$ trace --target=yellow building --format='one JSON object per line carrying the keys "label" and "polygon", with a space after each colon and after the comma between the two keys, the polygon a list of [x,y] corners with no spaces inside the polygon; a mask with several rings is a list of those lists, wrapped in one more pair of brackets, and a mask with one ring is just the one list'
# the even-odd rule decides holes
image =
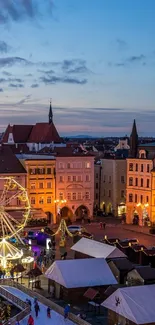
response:
{"label": "yellow building", "polygon": [[40,209],[47,215],[49,224],[50,223],[55,223],[56,221],[55,200],[55,192],[56,194],[55,187],[55,160],[50,157],[40,157],[36,155],[35,157],[32,157],[24,159],[24,164],[27,171],[27,189],[32,209]]}

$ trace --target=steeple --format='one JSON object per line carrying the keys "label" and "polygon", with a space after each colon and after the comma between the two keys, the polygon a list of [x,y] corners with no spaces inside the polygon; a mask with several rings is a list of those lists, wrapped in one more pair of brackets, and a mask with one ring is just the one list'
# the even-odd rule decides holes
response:
{"label": "steeple", "polygon": [[50,103],[49,114],[49,123],[50,125],[53,121],[53,117],[52,106],[51,101],[50,99]]}
{"label": "steeple", "polygon": [[135,158],[137,157],[138,141],[138,136],[136,124],[135,118],[134,120],[132,130],[130,137],[130,157]]}

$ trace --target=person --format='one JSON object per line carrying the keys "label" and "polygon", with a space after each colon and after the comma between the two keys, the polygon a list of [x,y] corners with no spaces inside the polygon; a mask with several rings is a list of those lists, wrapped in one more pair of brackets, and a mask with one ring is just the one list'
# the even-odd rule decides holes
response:
{"label": "person", "polygon": [[103,225],[104,231],[106,227],[106,223],[104,221]]}
{"label": "person", "polygon": [[103,225],[102,221],[101,223],[100,221],[100,229],[102,229]]}
{"label": "person", "polygon": [[17,319],[15,325],[20,325],[19,321]]}
{"label": "person", "polygon": [[37,318],[38,316],[38,312],[39,314],[40,308],[38,303],[37,301],[34,307],[36,316]]}
{"label": "person", "polygon": [[30,315],[28,319],[28,325],[34,325],[34,320],[32,316]]}
{"label": "person", "polygon": [[64,317],[65,319],[68,318],[68,314],[70,311],[70,304],[67,304],[64,309]]}
{"label": "person", "polygon": [[38,301],[36,297],[35,296],[34,299],[34,306]]}
{"label": "person", "polygon": [[51,318],[51,312],[50,307],[47,307],[47,317],[50,318]]}

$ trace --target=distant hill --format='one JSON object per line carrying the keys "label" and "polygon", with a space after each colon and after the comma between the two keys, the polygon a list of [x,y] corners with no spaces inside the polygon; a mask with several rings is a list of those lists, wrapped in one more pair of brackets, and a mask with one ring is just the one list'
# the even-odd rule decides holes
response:
{"label": "distant hill", "polygon": [[87,139],[91,139],[92,137],[93,136],[85,135],[78,135],[74,136],[70,135],[72,136],[67,136],[67,138],[76,138]]}

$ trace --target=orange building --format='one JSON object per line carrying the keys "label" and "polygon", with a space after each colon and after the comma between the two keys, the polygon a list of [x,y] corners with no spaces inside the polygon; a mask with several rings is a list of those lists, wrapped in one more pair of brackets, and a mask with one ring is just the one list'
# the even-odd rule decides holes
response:
{"label": "orange building", "polygon": [[146,159],[146,155],[144,150],[139,150],[139,158],[131,158],[127,159],[127,179],[126,202],[126,223],[137,223],[144,226],[145,221],[149,220],[152,221],[152,197],[151,199],[152,193],[152,182],[151,171],[153,167],[153,161],[150,159]]}
{"label": "orange building", "polygon": [[27,189],[32,209],[41,210],[46,214],[41,216],[47,216],[49,223],[56,223],[55,202],[54,204],[55,198],[55,159],[51,156],[35,155],[28,157],[30,155],[27,155],[27,159],[25,156],[24,164],[27,171]]}

